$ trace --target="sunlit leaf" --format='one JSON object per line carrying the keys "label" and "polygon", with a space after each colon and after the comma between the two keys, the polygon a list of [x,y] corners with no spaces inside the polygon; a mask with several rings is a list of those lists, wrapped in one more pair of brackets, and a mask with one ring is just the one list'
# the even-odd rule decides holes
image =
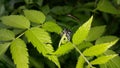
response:
{"label": "sunlit leaf", "polygon": [[1,19],[3,23],[3,24],[13,27],[18,28],[25,29],[30,27],[30,24],[29,20],[24,17],[25,16],[19,15],[12,15],[8,16],[3,16]]}
{"label": "sunlit leaf", "polygon": [[43,53],[41,54],[46,57],[50,60],[52,61],[60,68],[60,64],[57,57],[52,55],[48,55],[51,54],[52,54],[54,50],[52,46],[51,44],[50,46],[51,40],[51,39],[48,33],[43,29],[35,27],[36,28],[32,28],[28,30],[25,32],[25,36],[27,37],[28,41],[32,43],[34,47],[36,47],[39,53]]}
{"label": "sunlit leaf", "polygon": [[97,64],[103,64],[107,62],[111,59],[117,56],[115,53],[114,55],[110,55],[98,57],[98,58],[90,62],[90,63],[94,65]]}
{"label": "sunlit leaf", "polygon": [[12,54],[12,60],[13,58],[15,65],[16,63],[16,68],[29,68],[28,63],[29,63],[28,58],[28,54],[25,42],[23,40],[19,39],[16,39],[11,43],[10,50]]}
{"label": "sunlit leaf", "polygon": [[62,32],[62,28],[54,22],[45,22],[45,24],[43,24],[43,28],[47,31],[52,32],[56,32],[54,33],[60,34]]}
{"label": "sunlit leaf", "polygon": [[45,44],[50,43],[51,43],[51,39],[48,33],[44,30],[40,28],[34,27],[36,28],[31,28],[31,29],[26,31],[25,34],[29,42],[31,42],[34,46],[35,47],[36,47],[39,52],[42,52],[42,54],[46,54],[47,52],[46,47],[45,49]]}
{"label": "sunlit leaf", "polygon": [[0,29],[0,41],[6,41],[13,40],[15,38],[15,34],[11,31],[6,29]]}
{"label": "sunlit leaf", "polygon": [[35,23],[40,24],[44,23],[46,17],[45,16],[41,11],[33,10],[24,10],[24,14],[31,22]]}
{"label": "sunlit leaf", "polygon": [[116,39],[120,39],[118,37],[114,36],[104,36],[96,40],[95,44],[98,44],[110,42],[115,40]]}
{"label": "sunlit leaf", "polygon": [[[120,65],[120,57],[118,56],[115,57],[107,62],[108,63],[102,64],[101,63],[100,68],[119,68],[120,67],[119,63]],[[117,54],[115,52],[111,50],[107,50],[104,54],[105,55]]]}
{"label": "sunlit leaf", "polygon": [[84,65],[85,61],[83,57],[81,56],[79,56],[76,66],[76,68],[84,68]]}
{"label": "sunlit leaf", "polygon": [[93,16],[91,16],[91,18],[81,26],[80,26],[76,32],[74,34],[72,40],[73,43],[77,45],[79,44],[84,40],[85,40],[88,35],[91,25],[93,18]]}
{"label": "sunlit leaf", "polygon": [[92,28],[91,28],[86,40],[89,41],[93,41],[97,39],[105,32],[105,27],[107,26],[96,26]]}
{"label": "sunlit leaf", "polygon": [[115,44],[118,40],[117,38],[116,40],[106,43],[98,44],[87,49],[82,53],[86,56],[97,56],[103,53],[107,50],[109,49],[107,48],[109,48]]}
{"label": "sunlit leaf", "polygon": [[60,46],[53,54],[58,55],[56,56],[61,56],[68,53],[69,52],[73,49],[74,49],[74,47],[72,43],[71,42],[67,42],[66,44]]}

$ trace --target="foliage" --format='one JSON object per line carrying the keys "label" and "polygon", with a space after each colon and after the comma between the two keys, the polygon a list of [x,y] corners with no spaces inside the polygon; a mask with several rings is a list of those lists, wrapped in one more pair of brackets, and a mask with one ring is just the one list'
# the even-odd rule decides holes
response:
{"label": "foliage", "polygon": [[0,68],[76,68],[119,68],[120,58],[118,54],[119,54],[119,48],[120,50],[119,41],[120,33],[118,32],[120,23],[119,17],[119,9],[120,1],[118,0],[112,0],[114,1],[106,0],[97,0],[93,1],[85,0],[55,0],[51,1],[47,0],[9,0],[11,1],[5,0],[1,0],[0,3]]}

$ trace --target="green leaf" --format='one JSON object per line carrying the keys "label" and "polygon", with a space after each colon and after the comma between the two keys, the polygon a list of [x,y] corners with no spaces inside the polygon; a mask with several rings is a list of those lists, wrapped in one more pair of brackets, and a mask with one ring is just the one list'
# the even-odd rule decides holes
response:
{"label": "green leaf", "polygon": [[84,68],[84,65],[85,61],[83,57],[81,56],[79,56],[76,66],[76,68]]}
{"label": "green leaf", "polygon": [[19,39],[16,39],[11,43],[10,50],[12,54],[12,60],[13,58],[15,65],[16,63],[16,68],[29,68],[28,63],[29,63],[28,58],[28,54],[25,42],[22,40],[18,38]]}
{"label": "green leaf", "polygon": [[59,68],[61,68],[60,64],[58,60],[57,56],[53,55],[47,55],[49,56],[46,55],[47,58],[55,63],[58,67]]}
{"label": "green leaf", "polygon": [[110,55],[98,57],[98,58],[90,62],[92,65],[99,64],[103,64],[107,62],[111,59],[117,56],[115,53],[114,55]]}
{"label": "green leaf", "polygon": [[53,54],[59,56],[61,56],[69,52],[73,49],[74,49],[74,47],[72,43],[70,42],[69,42],[65,44],[60,46]]}
{"label": "green leaf", "polygon": [[56,6],[52,8],[51,11],[53,13],[57,15],[62,15],[70,13],[72,11],[72,7],[70,6]]}
{"label": "green leaf", "polygon": [[85,42],[83,42],[79,45],[77,46],[79,50],[80,50],[93,46],[93,44],[89,42],[83,41]]}
{"label": "green leaf", "polygon": [[0,41],[6,41],[13,40],[15,38],[15,34],[11,31],[6,29],[0,29]]}
{"label": "green leaf", "polygon": [[97,26],[92,28],[91,28],[86,40],[87,41],[93,41],[97,39],[101,36],[102,36],[105,31],[105,27],[107,26]]}
{"label": "green leaf", "polygon": [[109,0],[100,0],[98,4],[97,5],[97,10],[98,10],[109,13],[114,14],[119,14],[119,13],[115,7],[111,4]]}
{"label": "green leaf", "polygon": [[118,37],[114,36],[104,36],[96,40],[95,44],[98,44],[110,42],[115,40],[116,39],[120,39]]}
{"label": "green leaf", "polygon": [[1,19],[3,23],[3,24],[13,27],[18,28],[25,29],[30,27],[30,24],[29,20],[24,17],[25,16],[19,15],[12,15],[8,16],[3,16]]}
{"label": "green leaf", "polygon": [[85,40],[88,35],[91,25],[93,18],[93,16],[91,16],[91,18],[80,27],[78,29],[74,34],[72,40],[72,42],[76,45],[80,44],[83,40]]}
{"label": "green leaf", "polygon": [[35,23],[40,24],[44,23],[46,17],[45,16],[41,11],[33,10],[24,10],[24,14],[31,22]]}
{"label": "green leaf", "polygon": [[27,37],[28,41],[32,43],[34,47],[36,47],[39,53],[42,53],[43,55],[44,56],[51,60],[52,61],[60,68],[60,64],[57,57],[52,55],[48,55],[48,54],[52,54],[54,50],[52,46],[51,44],[50,46],[51,40],[51,39],[48,33],[43,29],[37,27],[33,27],[35,28],[32,28],[28,30],[25,32],[25,36]]}
{"label": "green leaf", "polygon": [[109,49],[107,48],[109,48],[115,44],[118,40],[117,38],[116,40],[106,43],[98,44],[87,49],[82,53],[86,56],[97,56],[103,53],[107,50]]}
{"label": "green leaf", "polygon": [[10,44],[11,43],[3,43],[5,44],[0,44],[0,57],[6,52]]}
{"label": "green leaf", "polygon": [[46,42],[47,43],[51,43],[51,39],[48,33],[46,32],[44,32],[46,31],[40,28],[34,27],[36,28],[31,28],[31,29],[26,31],[25,34],[28,40],[28,41],[32,43],[34,47],[36,47],[40,54],[42,51],[43,56],[44,55],[48,53],[45,47]]}
{"label": "green leaf", "polygon": [[[3,54],[0,58],[1,63],[5,63],[6,65],[3,65],[6,67],[7,66],[7,68],[15,68],[15,66],[13,62],[10,57],[10,56],[4,54],[4,56]],[[1,67],[0,65],[1,68],[5,68],[3,67]]]}
{"label": "green leaf", "polygon": [[46,5],[41,8],[42,12],[46,15],[50,12],[50,9],[48,5]]}
{"label": "green leaf", "polygon": [[60,34],[62,32],[62,28],[54,22],[48,21],[50,22],[45,22],[45,24],[43,24],[43,29],[45,29],[47,31],[52,32],[56,32],[54,33]]}
{"label": "green leaf", "polygon": [[[100,68],[119,68],[120,67],[119,63],[120,65],[120,57],[118,56],[115,57],[107,62],[108,63],[102,64],[101,63]],[[111,50],[107,50],[104,54],[105,55],[117,54],[115,52]]]}

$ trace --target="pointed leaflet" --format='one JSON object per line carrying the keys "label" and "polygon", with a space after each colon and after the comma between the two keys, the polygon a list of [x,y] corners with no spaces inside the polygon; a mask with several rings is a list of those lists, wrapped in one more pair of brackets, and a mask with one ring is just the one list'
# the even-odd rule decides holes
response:
{"label": "pointed leaflet", "polygon": [[54,33],[60,34],[62,32],[62,28],[54,22],[50,21],[49,22],[45,22],[45,24],[43,24],[43,28],[47,31],[52,32],[56,32]]}
{"label": "pointed leaflet", "polygon": [[74,47],[72,43],[71,42],[67,42],[66,44],[60,46],[53,54],[58,55],[56,56],[61,56],[69,52],[73,49],[74,49]]}
{"label": "pointed leaflet", "polygon": [[92,28],[91,28],[89,33],[86,39],[88,41],[93,41],[97,39],[102,35],[103,35],[104,31],[105,33],[105,27],[107,26],[97,26]]}
{"label": "pointed leaflet", "polygon": [[57,68],[61,68],[60,64],[58,60],[57,56],[53,55],[48,55],[44,56],[46,57],[53,62],[59,67]]}
{"label": "pointed leaflet", "polygon": [[91,16],[91,17],[88,21],[78,28],[78,29],[74,34],[72,40],[72,42],[76,45],[80,44],[83,40],[85,40],[89,32],[93,18],[93,16]]}
{"label": "pointed leaflet", "polygon": [[114,14],[119,14],[119,13],[115,7],[111,4],[109,0],[100,0],[98,4],[97,5],[97,10],[98,10],[109,13]]}
{"label": "pointed leaflet", "polygon": [[84,68],[84,65],[85,61],[83,57],[81,56],[79,56],[77,63],[76,68]]}
{"label": "pointed leaflet", "polygon": [[28,63],[29,63],[28,58],[28,54],[25,42],[23,40],[19,39],[14,39],[16,40],[13,40],[12,44],[11,42],[10,50],[12,54],[12,59],[14,60],[14,64],[15,63],[17,68],[29,68]]}
{"label": "pointed leaflet", "polygon": [[18,28],[25,29],[30,27],[30,24],[29,20],[24,17],[25,16],[19,15],[12,15],[8,16],[3,16],[1,19],[3,23],[3,24],[13,27]]}
{"label": "pointed leaflet", "polygon": [[24,14],[31,22],[35,23],[40,24],[44,23],[46,17],[45,16],[41,11],[33,10],[24,10]]}
{"label": "pointed leaflet", "polygon": [[[108,63],[102,64],[101,63],[100,68],[102,68],[104,66],[107,68],[119,68],[120,67],[119,63],[120,65],[120,57],[118,56],[115,57],[107,62]],[[107,50],[104,54],[105,55],[117,54],[115,52],[111,50]]]}
{"label": "pointed leaflet", "polygon": [[32,28],[28,30],[25,32],[25,36],[27,37],[28,41],[30,41],[33,45],[33,46],[37,48],[38,52],[43,54],[43,56],[44,56],[51,60],[52,61],[60,68],[60,65],[58,60],[57,57],[51,55],[47,55],[50,54],[54,51],[52,45],[50,45],[51,41],[51,39],[49,35],[45,30],[40,28],[35,27],[33,28]]}
{"label": "pointed leaflet", "polygon": [[90,63],[94,65],[97,64],[103,64],[107,62],[111,59],[115,57],[116,56],[118,55],[116,54],[112,55],[110,55],[98,57],[98,58],[90,62]]}
{"label": "pointed leaflet", "polygon": [[0,57],[6,52],[10,44],[11,43],[3,43],[5,44],[0,44]]}
{"label": "pointed leaflet", "polygon": [[12,31],[5,29],[0,29],[0,41],[6,41],[13,40],[15,37],[14,33]]}
{"label": "pointed leaflet", "polygon": [[111,42],[99,44],[91,47],[85,50],[83,53],[85,56],[97,56],[103,53],[107,50],[109,49],[107,48],[109,48],[115,44],[118,40],[117,38],[116,40],[115,40]]}
{"label": "pointed leaflet", "polygon": [[95,44],[99,44],[103,43],[110,42],[116,39],[120,39],[118,37],[114,36],[104,36],[96,40]]}

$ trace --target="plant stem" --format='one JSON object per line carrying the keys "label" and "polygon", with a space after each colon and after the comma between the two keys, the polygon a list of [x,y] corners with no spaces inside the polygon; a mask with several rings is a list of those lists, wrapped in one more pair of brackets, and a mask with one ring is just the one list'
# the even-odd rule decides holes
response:
{"label": "plant stem", "polygon": [[24,32],[22,33],[15,38],[16,39],[17,39],[24,35]]}
{"label": "plant stem", "polygon": [[93,67],[89,61],[87,59],[82,53],[76,46],[76,45],[73,44],[74,47],[84,59],[89,65],[91,68],[93,68]]}

